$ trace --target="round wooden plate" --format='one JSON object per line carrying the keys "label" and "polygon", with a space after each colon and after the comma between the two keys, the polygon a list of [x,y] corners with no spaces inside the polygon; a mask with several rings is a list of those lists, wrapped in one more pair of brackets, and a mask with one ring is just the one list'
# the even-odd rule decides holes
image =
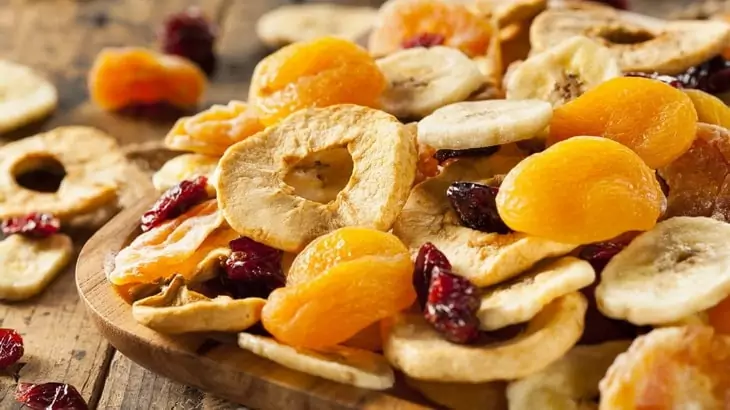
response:
{"label": "round wooden plate", "polygon": [[143,367],[184,384],[198,388],[223,398],[257,409],[427,409],[420,398],[401,384],[394,389],[382,392],[366,390],[325,380],[320,378],[288,369],[270,361],[256,356],[237,347],[234,335],[223,335],[230,338],[230,342],[221,342],[221,337],[203,334],[194,334],[167,336],[140,325],[133,319],[130,306],[118,295],[107,281],[104,267],[113,261],[113,256],[139,233],[139,217],[155,200],[142,200],[135,206],[119,214],[93,236],[81,250],[76,272],[77,288],[101,334],[119,351]]}

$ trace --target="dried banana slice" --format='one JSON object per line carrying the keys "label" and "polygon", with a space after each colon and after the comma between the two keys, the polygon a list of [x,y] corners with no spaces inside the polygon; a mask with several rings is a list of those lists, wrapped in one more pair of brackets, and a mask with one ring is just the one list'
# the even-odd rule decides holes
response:
{"label": "dried banana slice", "polygon": [[364,35],[374,25],[378,9],[371,8],[327,3],[313,4],[295,4],[281,6],[263,15],[257,22],[256,31],[259,38],[263,43],[271,47],[279,47],[299,41],[307,41],[326,36],[335,36],[354,41]]}
{"label": "dried banana slice", "polygon": [[699,326],[660,328],[636,339],[627,352],[620,355],[611,366],[600,384],[600,410],[631,410],[639,408],[672,409],[726,409],[730,395],[730,374],[727,370],[730,366],[730,337],[714,333],[711,327]]}
{"label": "dried banana slice", "polygon": [[[242,235],[278,249],[296,253],[316,237],[343,226],[363,226],[385,231],[389,229],[408,197],[415,175],[417,155],[415,138],[397,119],[381,111],[354,105],[337,105],[324,108],[301,110],[278,124],[231,147],[221,159],[214,178],[220,207],[228,223]],[[315,202],[297,195],[295,189],[284,182],[287,175],[297,163],[316,153],[346,146],[353,160],[353,172],[346,185],[331,202],[324,204]]]}
{"label": "dried banana slice", "polygon": [[185,278],[181,275],[175,275],[169,284],[163,287],[161,293],[136,301],[132,306],[132,315],[140,323],[162,333],[175,334],[208,331],[236,332],[244,330],[259,322],[261,317],[261,311],[267,300],[259,298],[233,299],[227,296],[218,296],[212,299],[193,291],[189,290],[185,284]]}
{"label": "dried banana slice", "polygon": [[610,50],[596,41],[584,36],[575,36],[553,46],[545,51],[532,55],[511,71],[505,82],[507,98],[517,100],[536,99],[550,102],[554,106],[559,106],[578,97],[591,88],[608,80],[623,75],[618,62]]}
{"label": "dried banana slice", "polygon": [[708,309],[730,295],[730,252],[726,242],[730,235],[730,225],[710,218],[700,217],[675,217],[657,224],[654,229],[639,236],[609,262],[601,276],[601,281],[596,290],[596,298],[600,311],[608,317],[626,320],[637,325],[660,324],[678,321],[685,317]]}
{"label": "dried banana slice", "polygon": [[382,97],[383,110],[401,118],[421,118],[446,105],[465,100],[485,83],[484,77],[476,63],[457,49],[439,46],[430,48],[416,48],[401,50],[375,61],[386,78],[388,85]]}
{"label": "dried banana slice", "polygon": [[[163,192],[185,180],[194,178],[198,176],[206,176],[210,181],[220,158],[199,154],[183,154],[168,161],[153,175],[152,180],[153,184],[158,191]],[[211,195],[215,193],[213,185],[209,183],[208,185]]]}
{"label": "dried banana slice", "polygon": [[0,284],[0,299],[17,301],[27,299],[43,291],[48,285],[63,269],[69,262],[73,254],[73,245],[71,240],[68,236],[61,234],[57,234],[44,238],[29,238],[19,235],[11,235],[0,242]]}
{"label": "dried banana slice", "polygon": [[[64,220],[96,209],[117,199],[117,189],[122,178],[125,161],[115,140],[101,131],[88,127],[70,126],[57,128],[45,133],[15,141],[0,147],[0,219],[36,212],[50,213]],[[44,167],[46,163],[58,161],[62,165],[66,174],[56,192],[50,193],[36,191],[22,187],[16,180],[16,175]]]}
{"label": "dried banana slice", "polygon": [[381,355],[365,350],[341,346],[336,346],[322,350],[299,349],[282,344],[271,338],[244,333],[240,333],[238,339],[238,346],[244,349],[273,361],[281,365],[298,371],[341,383],[374,390],[383,390],[394,386],[394,374],[388,363]]}
{"label": "dried banana slice", "polygon": [[591,284],[595,279],[595,272],[588,262],[572,257],[565,257],[556,261],[545,263],[540,263],[531,270],[507,282],[483,290],[481,303],[477,314],[480,320],[481,330],[493,330],[528,321],[538,314],[543,307],[559,297],[579,290]]}
{"label": "dried banana slice", "polygon": [[427,381],[405,377],[405,382],[411,387],[417,390],[424,396],[433,402],[452,410],[471,410],[475,409],[484,410],[508,410],[507,401],[505,394],[506,383],[499,381],[484,383],[446,383]]}
{"label": "dried banana slice", "polygon": [[384,354],[391,364],[412,378],[443,382],[477,383],[520,378],[540,371],[564,355],[579,339],[583,330],[587,301],[580,293],[574,292],[558,299],[548,305],[530,321],[525,332],[508,341],[476,346],[460,345],[449,342],[438,333],[419,314],[402,314],[386,321],[384,328]]}
{"label": "dried banana slice", "polygon": [[457,150],[501,145],[522,140],[533,138],[548,126],[552,117],[552,108],[549,103],[537,100],[512,101],[508,100],[491,100],[487,101],[460,102],[440,108],[418,122],[418,142],[439,149],[452,149]]}
{"label": "dried banana slice", "polygon": [[541,371],[522,379],[510,383],[507,389],[507,396],[510,410],[555,409],[582,409],[595,408],[594,400],[599,394],[599,383],[616,357],[629,348],[631,341],[613,341],[597,345],[583,346],[577,346],[570,350],[565,356]]}
{"label": "dried banana slice", "polygon": [[0,85],[0,127],[0,133],[9,131],[23,126],[48,115],[56,108],[58,99],[57,91],[53,84],[40,76],[28,67],[5,60],[0,60],[0,77],[2,81]]}
{"label": "dried banana slice", "polygon": [[428,179],[415,187],[393,227],[393,233],[401,239],[411,250],[414,255],[424,243],[431,242],[448,257],[456,273],[464,276],[478,286],[490,286],[501,282],[527,270],[540,260],[550,257],[566,255],[575,249],[576,245],[560,243],[519,233],[513,233],[505,235],[477,231],[461,225],[448,200],[445,193],[451,183],[459,181],[477,182],[486,180],[498,174],[505,174],[514,166],[524,158],[524,153],[512,145],[502,146],[497,153],[485,158],[465,158],[449,165],[436,177]]}

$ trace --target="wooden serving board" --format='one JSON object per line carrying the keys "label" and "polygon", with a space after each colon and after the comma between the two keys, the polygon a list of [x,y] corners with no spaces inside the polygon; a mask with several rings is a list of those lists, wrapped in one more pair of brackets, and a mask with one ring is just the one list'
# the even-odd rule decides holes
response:
{"label": "wooden serving board", "polygon": [[410,410],[431,408],[415,393],[400,385],[386,392],[371,391],[337,383],[288,369],[236,347],[234,335],[222,335],[194,334],[166,336],[139,324],[132,317],[131,308],[113,288],[106,278],[104,268],[115,254],[139,234],[139,217],[155,200],[150,198],[116,216],[89,240],[80,253],[76,273],[76,282],[78,291],[99,331],[116,349],[143,367],[177,381],[255,409],[387,409]]}

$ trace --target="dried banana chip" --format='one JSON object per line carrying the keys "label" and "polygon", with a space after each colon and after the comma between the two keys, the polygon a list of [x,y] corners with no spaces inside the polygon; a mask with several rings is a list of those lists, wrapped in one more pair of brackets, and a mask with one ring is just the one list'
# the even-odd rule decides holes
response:
{"label": "dried banana chip", "polygon": [[500,380],[509,380],[527,376],[543,369],[563,356],[579,339],[583,331],[587,300],[579,293],[575,292],[562,297],[548,305],[528,323],[526,331],[512,339],[500,343],[473,346],[455,344],[446,340],[429,325],[420,314],[402,314],[384,322],[384,354],[393,366],[403,371],[407,376],[418,379],[443,382],[479,383]]}
{"label": "dried banana chip", "polygon": [[175,275],[169,284],[165,286],[159,294],[136,301],[132,306],[133,317],[140,323],[162,333],[175,334],[193,332],[211,331],[234,332],[242,331],[259,322],[261,317],[261,311],[266,301],[260,298],[233,299],[227,296],[218,296],[212,299],[188,289],[183,275]]}
{"label": "dried banana chip", "polygon": [[[153,184],[158,191],[163,192],[185,180],[192,179],[198,176],[205,176],[210,180],[216,168],[219,158],[200,154],[183,154],[168,161],[153,175],[152,180]],[[208,188],[211,194],[216,193],[213,184],[209,183]]]}
{"label": "dried banana chip", "polygon": [[238,345],[244,349],[273,361],[281,365],[298,371],[342,383],[364,388],[378,390],[388,389],[394,385],[394,374],[388,363],[381,355],[365,350],[341,346],[337,346],[324,350],[299,349],[282,344],[271,338],[244,333],[239,333]]}
{"label": "dried banana chip", "polygon": [[595,272],[588,262],[572,257],[565,257],[556,261],[547,263],[540,263],[531,270],[507,282],[483,290],[481,304],[477,313],[483,330],[493,330],[528,321],[538,314],[543,307],[559,297],[579,290],[591,284],[595,279]]}
{"label": "dried banana chip", "polygon": [[57,91],[53,84],[41,77],[28,67],[5,60],[0,60],[0,108],[0,133],[9,131],[23,126],[48,115],[56,108],[58,100]]}
{"label": "dried banana chip", "polygon": [[501,381],[484,383],[444,383],[420,380],[406,377],[405,382],[411,387],[417,390],[427,398],[432,401],[449,409],[456,410],[471,410],[475,409],[484,410],[508,410],[507,401],[505,394],[506,383]]}
{"label": "dried banana chip", "polygon": [[69,262],[73,254],[73,245],[71,240],[68,236],[61,234],[56,234],[45,238],[29,238],[19,235],[11,235],[0,242],[0,290],[0,299],[9,300],[21,300],[29,298],[43,291],[48,285],[63,269]]}

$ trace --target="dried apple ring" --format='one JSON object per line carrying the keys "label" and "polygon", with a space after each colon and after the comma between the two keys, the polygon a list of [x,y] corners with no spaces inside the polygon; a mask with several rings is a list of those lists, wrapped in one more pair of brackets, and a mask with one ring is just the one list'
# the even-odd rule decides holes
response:
{"label": "dried apple ring", "polygon": [[[389,229],[406,201],[415,176],[417,154],[414,137],[397,119],[383,112],[370,108],[352,105],[336,105],[331,107],[302,110],[292,115],[277,125],[232,146],[220,160],[215,179],[219,205],[227,221],[237,232],[256,241],[284,251],[296,252],[317,237],[344,226],[359,226],[385,231]],[[286,176],[299,162],[318,152],[346,147],[353,160],[352,176],[333,201],[323,204],[298,196],[294,188],[285,183]]]}
{"label": "dried apple ring", "polygon": [[[27,214],[31,210],[35,212],[52,214],[61,219],[65,219],[92,211],[115,200],[121,176],[120,167],[124,162],[124,158],[115,140],[101,131],[88,127],[73,126],[57,128],[48,132],[9,143],[0,149],[0,219]],[[56,192],[43,192],[25,188],[15,179],[18,175],[50,167],[57,168],[60,164],[65,174]]]}

